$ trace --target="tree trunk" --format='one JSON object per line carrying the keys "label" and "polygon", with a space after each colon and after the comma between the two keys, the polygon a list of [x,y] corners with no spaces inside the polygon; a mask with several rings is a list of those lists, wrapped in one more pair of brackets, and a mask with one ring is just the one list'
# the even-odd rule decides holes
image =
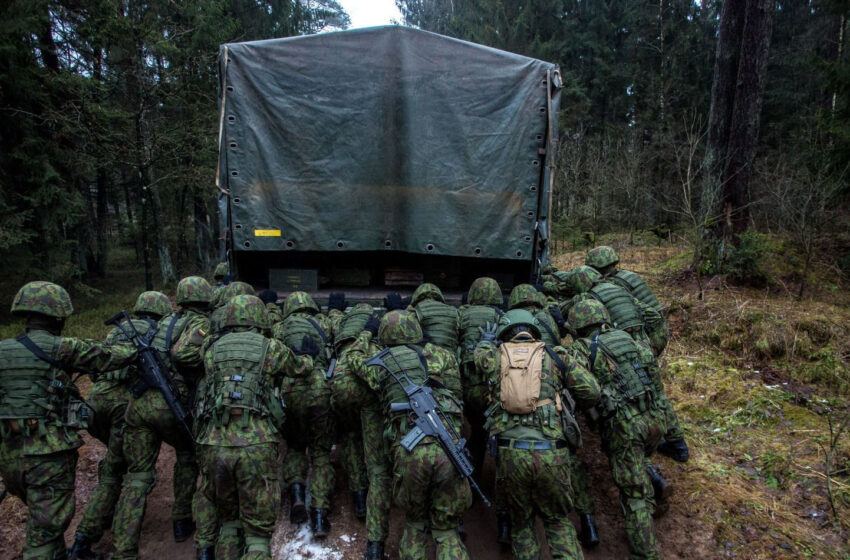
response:
{"label": "tree trunk", "polygon": [[98,275],[102,277],[106,276],[108,251],[108,179],[106,170],[100,167],[97,171],[96,225],[95,223],[96,245],[96,250],[95,265]]}

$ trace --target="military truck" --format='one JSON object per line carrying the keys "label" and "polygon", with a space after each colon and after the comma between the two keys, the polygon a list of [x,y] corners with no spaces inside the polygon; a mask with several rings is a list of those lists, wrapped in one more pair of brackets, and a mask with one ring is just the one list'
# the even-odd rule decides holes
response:
{"label": "military truck", "polygon": [[517,283],[534,281],[548,256],[549,224],[561,81],[557,65],[409,27],[387,26],[281,39],[225,44],[220,48],[220,157],[217,175],[223,244],[221,249],[234,274],[258,287],[268,287],[283,292],[302,288],[319,296],[332,290],[381,293],[428,280],[449,291],[465,289],[479,275],[493,275],[506,289]]}

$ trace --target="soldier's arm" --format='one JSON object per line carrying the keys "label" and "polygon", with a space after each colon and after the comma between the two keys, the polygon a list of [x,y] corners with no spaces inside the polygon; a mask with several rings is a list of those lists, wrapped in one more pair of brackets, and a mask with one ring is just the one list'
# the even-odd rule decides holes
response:
{"label": "soldier's arm", "polygon": [[567,387],[577,403],[579,409],[584,410],[592,407],[596,405],[600,397],[600,387],[596,379],[581,362],[564,348],[559,346],[555,348],[556,353],[559,355],[566,365],[566,370],[563,375],[562,384]]}
{"label": "soldier's arm", "polygon": [[367,331],[362,331],[352,343],[347,350],[344,358],[349,371],[353,373],[363,380],[372,390],[379,392],[383,373],[379,368],[366,366],[365,362],[373,356],[379,351],[373,342],[371,333]]}
{"label": "soldier's arm", "polygon": [[487,380],[491,398],[496,402],[500,402],[500,385],[498,378],[500,368],[499,359],[500,361],[499,349],[493,342],[487,341],[481,341],[475,348],[473,354],[473,360],[474,366],[483,376]]}
{"label": "soldier's arm", "polygon": [[199,315],[192,318],[181,336],[171,349],[171,356],[173,361],[181,367],[192,368],[200,368],[203,364],[203,349],[209,333],[210,327],[209,318]]}
{"label": "soldier's arm", "polygon": [[430,370],[429,375],[436,378],[462,402],[463,396],[461,378],[457,359],[451,352],[432,344],[427,344],[425,351],[425,355],[429,365]]}
{"label": "soldier's arm", "polygon": [[264,371],[270,375],[276,375],[281,374],[292,377],[300,377],[305,375],[313,369],[313,361],[311,357],[307,355],[300,356],[294,353],[291,349],[281,342],[270,338],[269,347],[265,358]]}
{"label": "soldier's arm", "polygon": [[117,370],[133,362],[137,356],[136,349],[129,343],[110,345],[97,341],[66,337],[61,339],[57,353],[56,359],[71,368],[87,373],[97,373]]}

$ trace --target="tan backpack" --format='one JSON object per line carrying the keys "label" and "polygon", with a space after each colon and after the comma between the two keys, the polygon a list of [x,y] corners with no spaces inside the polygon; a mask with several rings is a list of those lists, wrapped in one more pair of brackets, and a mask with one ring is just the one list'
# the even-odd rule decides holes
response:
{"label": "tan backpack", "polygon": [[[528,414],[535,411],[538,407],[552,403],[551,399],[546,399],[539,401],[545,351],[545,342],[524,343],[506,342],[500,345],[501,359],[500,386],[501,390],[501,408],[512,414]],[[557,408],[561,409],[560,402],[556,402]]]}

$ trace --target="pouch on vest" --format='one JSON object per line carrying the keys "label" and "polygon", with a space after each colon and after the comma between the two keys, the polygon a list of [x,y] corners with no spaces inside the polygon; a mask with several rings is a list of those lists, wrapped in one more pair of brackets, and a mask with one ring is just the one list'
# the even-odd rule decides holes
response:
{"label": "pouch on vest", "polygon": [[543,363],[543,358],[545,354],[545,342],[523,343],[505,342],[500,346],[501,358],[500,386],[501,400],[501,407],[510,414],[526,415],[536,410],[540,394]]}

